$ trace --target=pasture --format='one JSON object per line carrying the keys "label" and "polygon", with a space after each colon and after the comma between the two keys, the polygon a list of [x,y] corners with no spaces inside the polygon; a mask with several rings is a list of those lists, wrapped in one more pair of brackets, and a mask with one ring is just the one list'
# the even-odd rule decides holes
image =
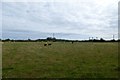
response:
{"label": "pasture", "polygon": [[3,69],[2,67],[3,73],[2,72],[3,78],[117,78],[118,76],[118,51],[118,43],[116,42],[101,42],[103,43],[97,42],[78,42],[71,44],[73,43],[67,42],[55,42],[51,44],[53,45],[48,46],[44,46],[44,42],[6,42],[3,44],[2,51],[2,63]]}
{"label": "pasture", "polygon": [[2,77],[2,42],[0,40],[0,80]]}

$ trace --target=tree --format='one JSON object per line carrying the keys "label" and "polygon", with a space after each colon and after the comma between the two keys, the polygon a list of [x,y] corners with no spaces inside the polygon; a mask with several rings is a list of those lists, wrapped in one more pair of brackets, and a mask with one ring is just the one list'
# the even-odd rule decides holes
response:
{"label": "tree", "polygon": [[47,40],[50,41],[55,41],[57,39],[55,37],[51,38],[53,37],[47,37]]}
{"label": "tree", "polygon": [[100,40],[101,42],[106,41],[102,38],[100,38]]}
{"label": "tree", "polygon": [[31,39],[28,39],[28,41],[31,41]]}
{"label": "tree", "polygon": [[5,39],[5,41],[10,41],[10,39]]}
{"label": "tree", "polygon": [[50,40],[52,40],[52,37],[47,37],[48,42]]}

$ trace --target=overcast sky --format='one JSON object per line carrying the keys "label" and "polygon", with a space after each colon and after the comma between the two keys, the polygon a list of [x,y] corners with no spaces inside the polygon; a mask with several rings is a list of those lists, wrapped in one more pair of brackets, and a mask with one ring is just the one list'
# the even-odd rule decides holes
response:
{"label": "overcast sky", "polygon": [[118,1],[120,0],[42,0],[44,1],[38,0],[4,0],[4,2],[2,2],[2,9],[0,6],[0,8],[2,11],[2,36],[3,38],[20,39],[27,39],[29,38],[34,39],[50,37],[54,33],[56,38],[69,39],[79,39],[77,40],[85,39],[89,39],[89,37],[95,37],[107,39],[112,39],[112,35],[115,35],[115,38],[117,38],[118,30]]}

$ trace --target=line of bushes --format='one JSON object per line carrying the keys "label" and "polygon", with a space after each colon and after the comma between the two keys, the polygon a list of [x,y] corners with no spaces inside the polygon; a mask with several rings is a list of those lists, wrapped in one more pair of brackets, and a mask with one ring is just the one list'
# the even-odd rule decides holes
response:
{"label": "line of bushes", "polygon": [[104,40],[102,37],[100,40],[96,39],[84,40],[70,40],[62,39],[58,39],[50,37],[45,38],[47,39],[38,39],[34,40],[30,39],[24,40],[20,40],[6,39],[3,40],[1,38],[0,41],[5,42],[45,42],[49,41],[56,42],[119,42],[120,40],[120,39],[118,40],[113,40],[115,39],[111,40]]}

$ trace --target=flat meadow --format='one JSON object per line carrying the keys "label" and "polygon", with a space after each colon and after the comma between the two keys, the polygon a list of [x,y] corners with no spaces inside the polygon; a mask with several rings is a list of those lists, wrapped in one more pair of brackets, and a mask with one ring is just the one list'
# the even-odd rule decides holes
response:
{"label": "flat meadow", "polygon": [[71,42],[52,42],[52,45],[48,46],[44,46],[44,42],[4,42],[2,46],[2,74],[3,78],[118,78],[118,72],[119,74],[118,65],[118,43],[116,42],[76,42],[72,44]]}

